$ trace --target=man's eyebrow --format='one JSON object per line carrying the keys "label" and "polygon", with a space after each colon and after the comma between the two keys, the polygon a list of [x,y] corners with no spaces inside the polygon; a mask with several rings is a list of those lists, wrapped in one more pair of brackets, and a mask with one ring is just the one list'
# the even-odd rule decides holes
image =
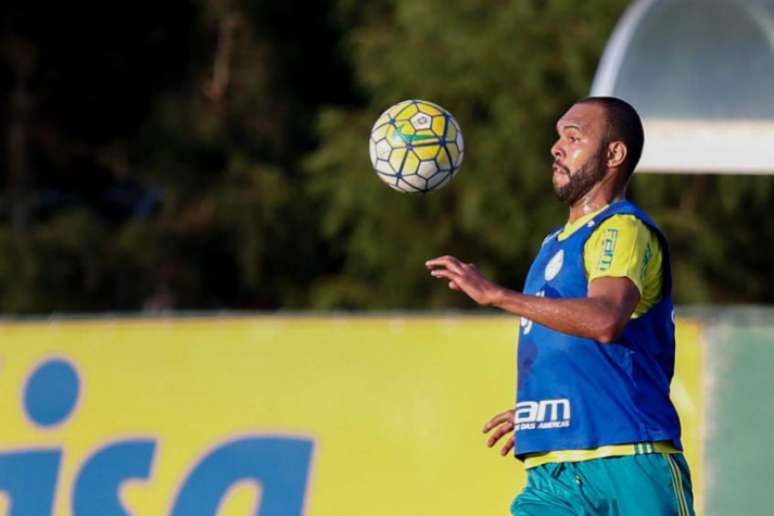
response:
{"label": "man's eyebrow", "polygon": [[582,131],[581,127],[575,124],[565,124],[563,125],[557,124],[556,128],[557,132],[559,132],[563,130],[573,129],[582,132]]}

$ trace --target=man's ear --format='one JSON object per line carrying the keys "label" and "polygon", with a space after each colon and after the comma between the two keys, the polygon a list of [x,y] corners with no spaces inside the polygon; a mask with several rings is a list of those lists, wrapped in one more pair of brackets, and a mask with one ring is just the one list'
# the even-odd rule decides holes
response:
{"label": "man's ear", "polygon": [[609,143],[607,149],[606,162],[607,168],[617,168],[623,165],[628,154],[628,150],[624,142],[616,140]]}

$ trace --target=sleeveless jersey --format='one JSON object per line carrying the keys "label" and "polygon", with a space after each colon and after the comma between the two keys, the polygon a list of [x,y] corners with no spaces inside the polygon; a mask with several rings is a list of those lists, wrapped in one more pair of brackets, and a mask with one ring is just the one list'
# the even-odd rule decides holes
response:
{"label": "sleeveless jersey", "polygon": [[565,240],[557,241],[558,230],[547,237],[529,271],[524,290],[524,294],[554,298],[585,298],[588,292],[588,282],[584,266],[584,244],[596,227],[606,219],[616,214],[632,214],[644,223],[658,236],[662,249],[662,293],[660,301],[643,315],[628,322],[622,336],[610,344],[603,344],[591,339],[567,335],[525,319],[521,320],[519,340],[517,403],[514,418],[517,456],[545,451],[587,449],[606,445],[663,441],[670,441],[677,449],[681,449],[679,419],[669,397],[669,388],[674,369],[675,340],[669,253],[666,240],[648,216],[627,200],[611,204]]}

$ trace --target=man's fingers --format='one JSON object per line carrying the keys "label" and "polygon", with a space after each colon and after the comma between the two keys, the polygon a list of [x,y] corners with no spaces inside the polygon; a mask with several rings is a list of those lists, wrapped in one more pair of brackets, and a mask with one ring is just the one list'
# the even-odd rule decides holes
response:
{"label": "man's fingers", "polygon": [[460,260],[455,257],[451,255],[445,255],[439,257],[433,258],[425,262],[426,266],[431,267],[431,266],[440,265],[456,264],[457,265],[461,264]]}
{"label": "man's fingers", "polygon": [[487,433],[488,431],[502,423],[507,422],[513,423],[514,411],[511,409],[498,414],[488,421],[483,428],[483,433]]}
{"label": "man's fingers", "polygon": [[429,260],[425,262],[426,267],[430,269],[445,268],[455,273],[460,274],[462,271],[462,263],[456,258],[450,255],[446,255],[441,257],[440,257]]}
{"label": "man's fingers", "polygon": [[430,272],[431,276],[438,278],[443,278],[452,279],[458,275],[447,269],[432,269]]}
{"label": "man's fingers", "polygon": [[487,442],[487,446],[490,447],[494,446],[503,436],[509,434],[513,429],[513,423],[509,424],[504,424],[497,429],[490,437]]}
{"label": "man's fingers", "polygon": [[456,275],[446,270],[437,269],[432,271],[431,270],[431,275],[436,278],[444,278],[449,279],[448,286],[451,290],[459,291],[463,291],[459,283],[460,280],[458,275]]}
{"label": "man's fingers", "polygon": [[442,269],[435,269],[431,271],[431,275],[436,278],[444,278],[449,280],[449,288],[456,290],[462,290],[460,286],[461,280],[460,275],[454,273],[448,270]]}
{"label": "man's fingers", "polygon": [[512,435],[506,442],[500,452],[501,456],[505,456],[506,455],[513,449],[514,445],[514,438]]}

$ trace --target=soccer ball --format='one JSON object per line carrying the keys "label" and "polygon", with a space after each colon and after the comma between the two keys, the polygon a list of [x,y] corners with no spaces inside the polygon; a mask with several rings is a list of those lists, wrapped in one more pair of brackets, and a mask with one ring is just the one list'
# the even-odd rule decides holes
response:
{"label": "soccer ball", "polygon": [[371,131],[369,142],[369,149],[371,162],[378,176],[388,185],[395,190],[412,193],[417,192],[426,193],[446,185],[458,170],[462,162],[464,150],[463,137],[458,123],[450,113],[440,106],[427,101],[411,99],[401,102],[389,108],[378,118]]}

